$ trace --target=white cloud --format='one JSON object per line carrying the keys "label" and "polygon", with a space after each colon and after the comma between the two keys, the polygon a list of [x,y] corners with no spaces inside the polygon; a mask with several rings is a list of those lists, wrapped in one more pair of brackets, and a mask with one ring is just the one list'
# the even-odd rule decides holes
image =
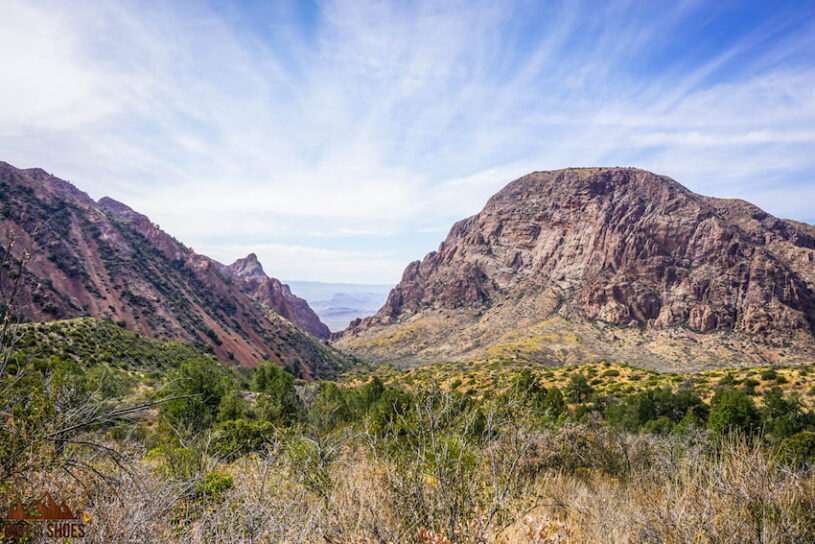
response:
{"label": "white cloud", "polygon": [[[4,1],[0,10],[0,158],[22,167],[39,166],[71,180],[96,197],[108,194],[145,213],[178,238],[221,254],[250,253],[250,242],[287,256],[285,277],[350,280],[380,282],[397,281],[404,264],[433,248],[393,244],[414,234],[443,234],[453,222],[477,211],[496,189],[530,171],[589,165],[635,165],[667,174],[701,192],[747,198],[777,214],[814,220],[800,202],[815,199],[812,185],[791,182],[815,171],[815,68],[788,61],[791,56],[815,49],[813,33],[788,34],[772,42],[782,24],[772,20],[696,64],[679,57],[674,66],[635,70],[632,66],[670,37],[682,36],[681,25],[710,4],[686,1],[667,8],[646,3],[589,7],[578,2],[547,3],[327,1],[318,5],[314,26],[304,30],[290,9],[274,2],[252,15],[219,5],[94,1],[81,3]],[[278,10],[273,20],[261,10]]]}

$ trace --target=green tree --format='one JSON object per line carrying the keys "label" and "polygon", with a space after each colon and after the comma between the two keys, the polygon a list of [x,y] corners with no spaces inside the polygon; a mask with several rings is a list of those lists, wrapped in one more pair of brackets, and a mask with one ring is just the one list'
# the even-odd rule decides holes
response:
{"label": "green tree", "polygon": [[312,424],[317,428],[323,430],[328,430],[334,427],[339,423],[350,422],[353,418],[353,412],[347,398],[348,392],[335,384],[330,382],[324,382],[319,385],[316,397],[312,406],[310,413],[310,419]]}
{"label": "green tree", "polygon": [[161,405],[161,414],[165,421],[176,429],[195,433],[211,426],[215,420],[223,396],[234,389],[233,381],[226,375],[223,368],[216,361],[206,358],[186,359],[170,376],[166,392],[169,397],[182,397],[167,402]]}
{"label": "green tree", "polygon": [[217,410],[216,421],[221,422],[240,419],[248,417],[251,413],[251,409],[248,403],[243,397],[239,389],[235,387],[225,393],[220,400]]}
{"label": "green tree", "polygon": [[256,368],[253,376],[252,387],[259,395],[257,402],[257,410],[259,417],[269,422],[288,425],[293,424],[301,420],[304,410],[303,404],[297,393],[294,382],[294,376],[270,361]]}
{"label": "green tree", "polygon": [[585,376],[584,375],[575,373],[571,375],[569,382],[566,388],[566,394],[569,401],[573,403],[582,403],[588,400],[594,392],[594,388],[589,385]]}
{"label": "green tree", "polygon": [[565,400],[559,388],[555,387],[552,387],[547,389],[546,393],[542,400],[541,407],[542,410],[545,414],[556,417],[565,412],[567,408]]}
{"label": "green tree", "polygon": [[711,401],[711,410],[708,422],[708,428],[721,435],[734,431],[741,431],[747,433],[753,433],[761,427],[761,416],[751,398],[744,391],[729,389],[716,391]]}
{"label": "green tree", "polygon": [[775,439],[780,439],[789,437],[803,430],[805,423],[805,415],[798,400],[792,397],[785,396],[780,387],[774,387],[765,395],[762,412],[766,420],[767,433]]}

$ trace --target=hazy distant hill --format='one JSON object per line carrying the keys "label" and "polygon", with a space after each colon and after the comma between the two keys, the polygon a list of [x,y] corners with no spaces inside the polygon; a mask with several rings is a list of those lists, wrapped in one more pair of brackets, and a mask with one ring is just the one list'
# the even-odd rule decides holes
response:
{"label": "hazy distant hill", "polygon": [[386,300],[392,285],[382,284],[362,284],[332,283],[301,281],[286,281],[293,291],[306,300],[310,306],[331,331],[340,331],[347,327],[352,320],[373,315],[379,310]]}

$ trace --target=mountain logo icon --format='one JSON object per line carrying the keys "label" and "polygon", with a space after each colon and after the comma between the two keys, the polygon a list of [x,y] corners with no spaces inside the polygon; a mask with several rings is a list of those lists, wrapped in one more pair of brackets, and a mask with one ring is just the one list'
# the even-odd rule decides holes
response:
{"label": "mountain logo icon", "polygon": [[20,501],[10,506],[8,511],[7,520],[69,520],[78,519],[79,515],[74,514],[65,502],[59,505],[47,491],[41,499],[33,502],[28,511],[33,511],[33,513],[27,513],[23,505]]}

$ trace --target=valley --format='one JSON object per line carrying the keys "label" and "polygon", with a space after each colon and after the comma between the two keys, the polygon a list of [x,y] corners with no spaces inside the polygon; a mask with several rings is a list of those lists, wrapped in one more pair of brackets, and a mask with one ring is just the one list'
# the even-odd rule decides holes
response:
{"label": "valley", "polygon": [[126,543],[135,534],[144,542],[506,543],[605,542],[610,530],[619,542],[718,542],[806,542],[815,537],[815,361],[812,226],[773,218],[751,205],[695,195],[672,180],[636,169],[571,169],[525,175],[494,196],[480,214],[456,223],[438,251],[407,266],[401,282],[388,292],[384,286],[281,281],[268,275],[254,252],[228,265],[192,251],[127,206],[107,198],[95,202],[70,184],[42,171],[2,166],[3,226],[7,235],[0,268],[2,302],[0,338],[0,497],[33,496],[46,478],[51,492],[70,497],[92,541]]}

